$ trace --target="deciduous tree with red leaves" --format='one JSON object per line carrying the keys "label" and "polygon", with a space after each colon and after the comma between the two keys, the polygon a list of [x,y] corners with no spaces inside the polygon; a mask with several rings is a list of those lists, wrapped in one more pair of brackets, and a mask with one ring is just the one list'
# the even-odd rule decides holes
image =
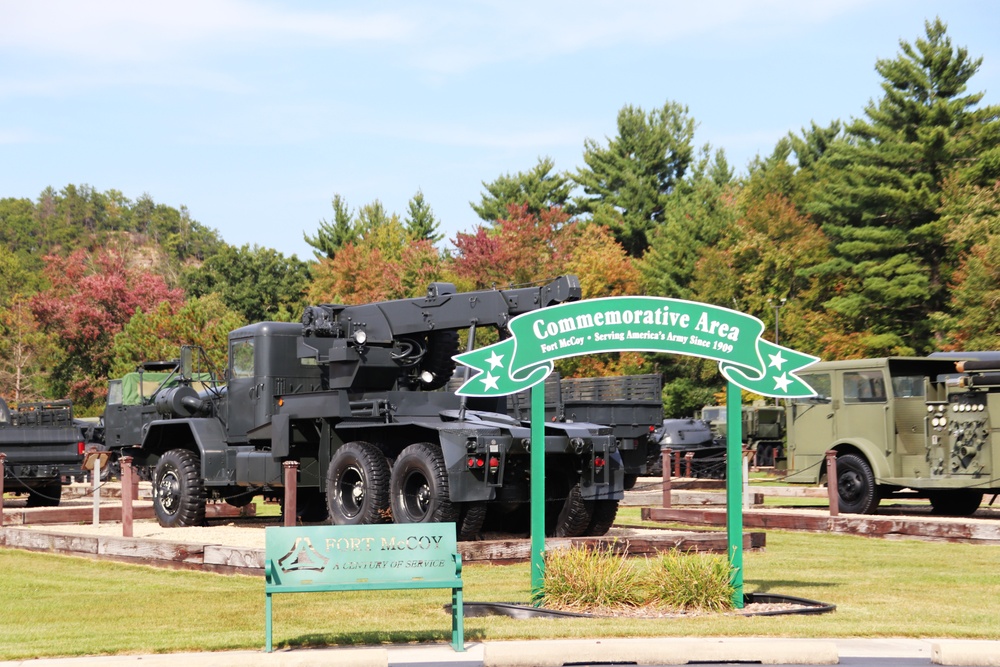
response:
{"label": "deciduous tree with red leaves", "polygon": [[60,359],[51,376],[52,394],[68,396],[81,408],[81,413],[98,412],[106,393],[106,381],[111,361],[113,339],[126,325],[138,309],[151,310],[163,300],[178,306],[183,300],[182,290],[169,288],[162,277],[145,271],[131,264],[125,252],[119,249],[104,249],[91,253],[79,249],[65,257],[47,256],[45,274],[51,286],[31,299],[31,308],[43,331],[54,337],[62,347]]}
{"label": "deciduous tree with red leaves", "polygon": [[568,220],[568,215],[558,207],[544,210],[537,216],[528,212],[527,205],[511,205],[508,209],[508,217],[500,220],[492,227],[478,226],[473,234],[457,233],[454,242],[459,254],[455,257],[453,266],[456,274],[471,281],[477,289],[487,288],[495,284],[501,286],[531,283],[558,275],[559,269],[553,266],[553,235]]}

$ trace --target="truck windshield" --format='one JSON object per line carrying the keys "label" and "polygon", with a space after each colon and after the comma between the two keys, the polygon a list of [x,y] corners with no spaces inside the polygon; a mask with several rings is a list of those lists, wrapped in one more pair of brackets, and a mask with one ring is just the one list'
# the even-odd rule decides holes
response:
{"label": "truck windshield", "polygon": [[726,423],[726,413],[724,408],[719,407],[717,408],[703,408],[701,419],[705,421]]}
{"label": "truck windshield", "polygon": [[233,378],[248,378],[254,376],[254,341],[251,339],[246,339],[231,342],[231,365]]}
{"label": "truck windshield", "polygon": [[[817,396],[828,399],[832,394],[831,389],[832,385],[831,380],[831,376],[827,373],[811,373],[800,375],[801,379],[815,391]],[[812,397],[795,398],[792,402],[801,403],[813,403]]]}

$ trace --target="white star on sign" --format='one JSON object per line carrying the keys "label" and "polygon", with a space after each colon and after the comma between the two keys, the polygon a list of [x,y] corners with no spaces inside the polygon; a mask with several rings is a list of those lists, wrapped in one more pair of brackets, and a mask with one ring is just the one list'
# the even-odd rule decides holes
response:
{"label": "white star on sign", "polygon": [[774,377],[775,383],[775,389],[780,390],[787,393],[788,387],[793,381],[787,377],[786,373],[782,373],[782,375]]}
{"label": "white star on sign", "polygon": [[490,365],[491,369],[502,367],[502,360],[504,355],[498,355],[494,349],[491,356],[487,360]]}
{"label": "white star on sign", "polygon": [[488,372],[483,380],[485,389],[491,389],[498,390],[497,382],[500,377],[493,376]]}
{"label": "white star on sign", "polygon": [[782,358],[780,349],[777,354],[770,354],[768,355],[770,359],[769,367],[776,367],[779,371],[783,363],[788,360]]}

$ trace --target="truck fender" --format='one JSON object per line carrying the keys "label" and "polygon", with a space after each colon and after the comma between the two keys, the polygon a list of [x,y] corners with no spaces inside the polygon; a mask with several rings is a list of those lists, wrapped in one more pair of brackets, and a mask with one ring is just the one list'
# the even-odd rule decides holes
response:
{"label": "truck fender", "polygon": [[221,423],[214,418],[193,418],[189,419],[172,419],[151,421],[146,427],[141,448],[148,464],[153,465],[167,451],[174,449],[187,449],[199,454],[201,464],[203,479],[214,479],[219,476],[219,472],[227,468],[227,446],[225,432]]}
{"label": "truck fender", "polygon": [[863,456],[868,462],[871,467],[877,481],[887,479],[893,476],[888,460],[883,450],[870,440],[850,438],[837,441],[830,448],[838,452],[838,456],[853,453]]}

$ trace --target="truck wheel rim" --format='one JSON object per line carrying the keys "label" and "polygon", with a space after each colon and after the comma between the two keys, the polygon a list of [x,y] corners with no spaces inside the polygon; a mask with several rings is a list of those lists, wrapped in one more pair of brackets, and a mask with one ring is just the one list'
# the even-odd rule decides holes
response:
{"label": "truck wheel rim", "polygon": [[169,513],[174,513],[179,503],[180,493],[180,483],[179,479],[174,471],[167,471],[160,478],[157,488],[157,496],[163,509]]}
{"label": "truck wheel rim", "polygon": [[339,486],[338,499],[346,516],[354,517],[359,514],[364,504],[366,495],[366,486],[362,472],[357,468],[352,466],[344,470]]}
{"label": "truck wheel rim", "polygon": [[852,500],[857,499],[860,495],[861,486],[861,476],[853,472],[848,472],[841,475],[839,481],[839,491],[841,496],[845,499]]}
{"label": "truck wheel rim", "polygon": [[400,497],[404,509],[408,518],[414,521],[420,521],[426,516],[432,499],[430,486],[428,481],[424,475],[418,472],[412,472],[407,475],[401,488]]}

